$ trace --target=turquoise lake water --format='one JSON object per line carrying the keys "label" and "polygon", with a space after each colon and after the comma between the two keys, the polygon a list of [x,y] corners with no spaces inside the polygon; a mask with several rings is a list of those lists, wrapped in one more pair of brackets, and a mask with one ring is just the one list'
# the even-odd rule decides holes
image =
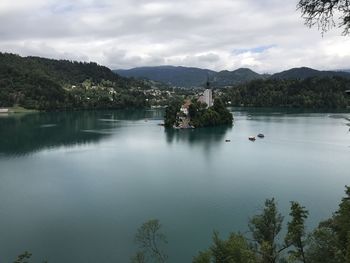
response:
{"label": "turquoise lake water", "polygon": [[[33,261],[37,262],[46,259],[51,263],[129,262],[129,258],[137,249],[134,239],[135,231],[143,222],[153,218],[159,219],[169,242],[165,249],[169,256],[169,262],[191,262],[192,257],[210,244],[213,230],[218,230],[225,238],[230,231],[247,231],[248,218],[259,212],[266,198],[276,197],[281,212],[287,216],[290,200],[299,201],[309,209],[308,230],[312,229],[321,220],[330,216],[337,206],[344,192],[344,186],[350,183],[350,150],[349,113],[301,113],[272,110],[246,110],[232,109],[235,117],[234,126],[191,130],[169,131],[158,125],[162,122],[163,112],[159,110],[52,113],[0,116],[0,262],[12,262],[18,254],[26,250],[33,252]],[[247,137],[263,132],[266,137],[252,142]]]}

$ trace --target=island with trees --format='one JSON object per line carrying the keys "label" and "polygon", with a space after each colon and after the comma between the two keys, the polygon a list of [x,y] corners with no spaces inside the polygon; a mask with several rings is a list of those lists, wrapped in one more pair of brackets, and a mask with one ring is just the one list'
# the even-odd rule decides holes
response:
{"label": "island with trees", "polygon": [[233,121],[233,116],[231,112],[226,108],[224,103],[219,98],[215,99],[211,106],[209,106],[199,98],[199,99],[194,98],[192,99],[187,99],[184,101],[178,100],[173,102],[166,108],[165,115],[164,123],[165,127],[170,128],[181,129],[196,128],[216,126],[223,125],[232,125]]}

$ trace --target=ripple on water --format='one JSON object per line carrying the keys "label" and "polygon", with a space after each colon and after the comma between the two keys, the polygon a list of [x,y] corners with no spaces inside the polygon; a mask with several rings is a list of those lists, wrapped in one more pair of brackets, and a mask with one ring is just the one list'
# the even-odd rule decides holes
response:
{"label": "ripple on water", "polygon": [[56,124],[44,124],[39,126],[41,127],[39,128],[48,128],[55,127],[58,125]]}

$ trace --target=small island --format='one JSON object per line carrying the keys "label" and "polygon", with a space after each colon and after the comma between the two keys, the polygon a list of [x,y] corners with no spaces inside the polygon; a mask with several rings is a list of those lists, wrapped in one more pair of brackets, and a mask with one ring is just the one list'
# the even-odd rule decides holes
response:
{"label": "small island", "polygon": [[197,98],[187,99],[183,101],[174,101],[166,108],[165,117],[164,123],[165,127],[179,129],[187,129],[205,127],[224,125],[232,125],[233,121],[233,116],[231,112],[226,108],[224,104],[219,98],[213,99],[212,91],[209,87],[209,82],[207,82],[207,89],[205,89],[204,93]]}

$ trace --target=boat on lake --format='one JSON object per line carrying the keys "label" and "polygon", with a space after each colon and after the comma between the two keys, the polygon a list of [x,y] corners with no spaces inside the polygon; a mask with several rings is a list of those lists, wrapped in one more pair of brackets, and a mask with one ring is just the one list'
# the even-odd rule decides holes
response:
{"label": "boat on lake", "polygon": [[255,141],[256,139],[256,137],[254,136],[249,136],[249,138],[247,138],[251,141]]}
{"label": "boat on lake", "polygon": [[257,137],[262,138],[266,137],[263,135],[265,134],[260,133],[257,135]]}

